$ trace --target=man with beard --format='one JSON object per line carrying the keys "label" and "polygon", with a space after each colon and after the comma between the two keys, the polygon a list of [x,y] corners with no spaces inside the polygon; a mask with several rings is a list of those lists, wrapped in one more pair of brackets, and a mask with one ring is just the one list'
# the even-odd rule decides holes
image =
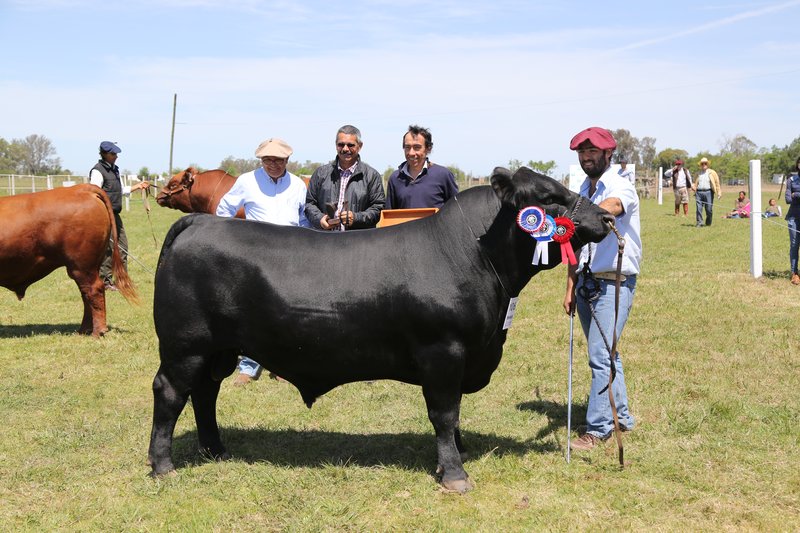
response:
{"label": "man with beard", "polygon": [[[598,244],[588,244],[582,248],[578,266],[569,265],[564,307],[569,316],[577,310],[583,331],[587,339],[589,360],[592,377],[586,417],[586,431],[570,444],[573,450],[590,450],[610,437],[614,429],[614,419],[607,390],[611,368],[611,354],[615,321],[617,340],[621,335],[631,309],[642,256],[640,233],[639,201],[634,187],[629,181],[611,170],[611,161],[616,143],[609,130],[597,127],[590,127],[574,136],[570,144],[570,149],[577,151],[579,162],[587,177],[580,188],[580,194],[615,216],[615,227],[625,242],[622,259],[618,314],[615,310],[618,239],[613,232]],[[634,418],[630,413],[621,358],[618,352],[614,354],[615,377],[612,388],[621,431],[633,430]]]}

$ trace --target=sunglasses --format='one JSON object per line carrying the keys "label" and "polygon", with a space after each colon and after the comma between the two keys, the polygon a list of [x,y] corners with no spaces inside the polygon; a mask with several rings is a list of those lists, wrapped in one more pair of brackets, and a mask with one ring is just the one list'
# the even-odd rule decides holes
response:
{"label": "sunglasses", "polygon": [[353,143],[349,143],[339,142],[338,144],[337,142],[337,147],[340,148],[340,149],[345,147],[345,146],[352,149],[353,148],[357,146],[357,144]]}

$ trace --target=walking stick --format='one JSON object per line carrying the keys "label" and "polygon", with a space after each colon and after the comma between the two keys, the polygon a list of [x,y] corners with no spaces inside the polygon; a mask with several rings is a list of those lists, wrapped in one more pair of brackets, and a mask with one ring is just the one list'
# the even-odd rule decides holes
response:
{"label": "walking stick", "polygon": [[569,352],[568,361],[568,396],[567,417],[566,462],[570,464],[570,449],[571,427],[571,415],[572,393],[572,379],[574,328],[574,315],[575,311],[574,308],[570,314]]}

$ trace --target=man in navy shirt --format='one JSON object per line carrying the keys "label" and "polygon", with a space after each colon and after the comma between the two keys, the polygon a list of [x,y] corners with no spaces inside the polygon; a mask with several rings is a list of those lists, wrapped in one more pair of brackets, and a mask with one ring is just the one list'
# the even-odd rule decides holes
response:
{"label": "man in navy shirt", "polygon": [[440,208],[445,202],[458,193],[458,188],[453,174],[448,168],[440,165],[433,164],[428,157],[433,148],[432,135],[428,129],[415,125],[411,125],[403,137],[403,148],[406,159],[390,177],[387,184],[386,209],[426,208],[431,207]]}

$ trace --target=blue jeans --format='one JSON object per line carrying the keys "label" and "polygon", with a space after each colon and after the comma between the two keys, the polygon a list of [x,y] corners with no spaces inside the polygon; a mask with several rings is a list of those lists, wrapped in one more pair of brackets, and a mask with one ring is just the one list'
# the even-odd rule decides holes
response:
{"label": "blue jeans", "polygon": [[[589,362],[592,378],[586,418],[587,432],[597,437],[604,438],[608,437],[614,429],[613,416],[607,390],[600,392],[608,386],[610,367],[610,347],[613,343],[613,334],[615,295],[615,282],[598,279],[600,294],[597,300],[589,302],[580,295],[580,288],[584,283],[584,276],[580,276],[578,283],[577,310],[583,331],[587,339]],[[614,398],[620,425],[628,429],[633,429],[635,422],[629,411],[627,394],[621,358],[618,351],[615,360],[616,375],[613,384]],[[619,312],[617,322],[617,335],[620,339],[632,305],[637,276],[629,276],[620,286]],[[601,328],[608,343],[608,348],[604,341],[599,328]],[[592,318],[590,304],[593,308],[597,321]]]}
{"label": "blue jeans", "polygon": [[260,371],[261,367],[257,362],[247,357],[243,356],[239,363],[238,368],[239,372],[247,375],[253,378],[257,378]]}
{"label": "blue jeans", "polygon": [[791,274],[798,273],[798,250],[800,247],[800,234],[798,234],[799,227],[798,226],[798,219],[795,217],[786,218],[789,231],[790,245],[789,251]]}
{"label": "blue jeans", "polygon": [[702,210],[705,209],[706,218],[705,225],[709,227],[712,223],[713,207],[714,196],[712,190],[704,190],[706,191],[696,190],[696,222],[699,226],[703,224]]}

